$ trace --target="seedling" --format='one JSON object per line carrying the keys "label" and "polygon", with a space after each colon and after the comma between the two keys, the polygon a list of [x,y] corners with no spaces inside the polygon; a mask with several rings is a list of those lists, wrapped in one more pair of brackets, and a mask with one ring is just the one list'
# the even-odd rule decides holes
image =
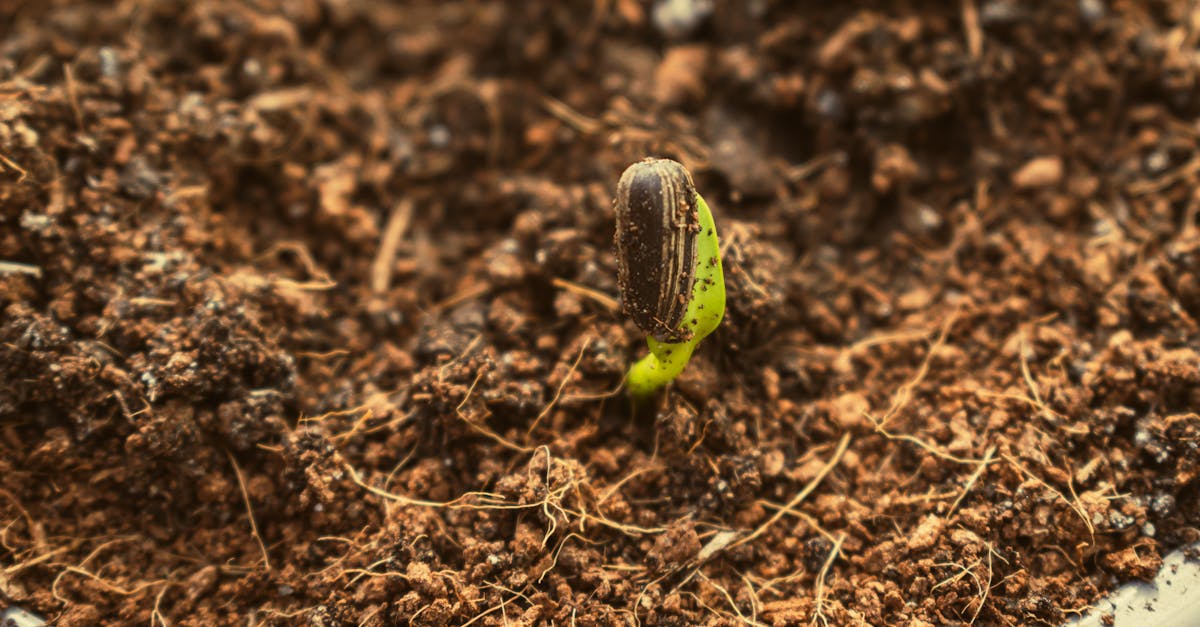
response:
{"label": "seedling", "polygon": [[649,158],[628,167],[619,180],[616,199],[618,280],[625,312],[646,335],[650,353],[631,367],[626,378],[627,389],[634,398],[645,398],[672,381],[683,371],[700,341],[715,330],[723,318],[725,306],[725,290],[717,231],[709,207],[696,190],[690,174],[682,165],[672,160]]}

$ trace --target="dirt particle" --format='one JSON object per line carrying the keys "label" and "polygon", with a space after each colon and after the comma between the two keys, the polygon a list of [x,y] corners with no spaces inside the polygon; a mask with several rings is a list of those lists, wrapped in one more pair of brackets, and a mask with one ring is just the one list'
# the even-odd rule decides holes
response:
{"label": "dirt particle", "polygon": [[1047,187],[1059,183],[1063,177],[1063,164],[1061,158],[1054,156],[1045,156],[1032,159],[1020,167],[1012,176],[1012,183],[1019,188],[1029,189]]}
{"label": "dirt particle", "polygon": [[939,541],[946,526],[946,519],[933,515],[928,515],[921,520],[919,524],[912,532],[908,538],[908,549],[913,552],[920,552],[930,549]]}
{"label": "dirt particle", "polygon": [[701,544],[693,523],[687,519],[672,524],[665,533],[659,535],[647,557],[652,564],[656,564],[658,569],[662,569],[679,566],[695,558],[701,548]]}
{"label": "dirt particle", "polygon": [[703,96],[705,92],[704,77],[709,57],[707,47],[695,45],[682,45],[669,48],[655,71],[655,88],[654,95],[657,101],[668,106],[676,106],[695,101]]}
{"label": "dirt particle", "polygon": [[831,416],[842,429],[853,430],[864,428],[867,424],[868,420],[866,416],[870,411],[870,404],[866,397],[860,393],[851,392],[837,397],[832,403],[830,409]]}

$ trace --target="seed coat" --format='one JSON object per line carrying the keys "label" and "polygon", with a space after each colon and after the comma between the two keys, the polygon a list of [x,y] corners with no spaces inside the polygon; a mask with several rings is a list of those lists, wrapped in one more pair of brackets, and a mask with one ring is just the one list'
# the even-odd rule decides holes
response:
{"label": "seed coat", "polygon": [[695,281],[697,241],[700,229],[696,190],[690,174],[681,164],[672,160],[651,158],[629,165],[619,180],[616,193],[618,282],[622,297],[622,309],[644,332],[662,342],[677,342],[689,339],[692,334],[683,324]]}

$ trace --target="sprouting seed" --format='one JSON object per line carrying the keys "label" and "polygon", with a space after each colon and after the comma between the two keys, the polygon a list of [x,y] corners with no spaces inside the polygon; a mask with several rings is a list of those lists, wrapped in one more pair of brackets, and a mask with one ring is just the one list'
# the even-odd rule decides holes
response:
{"label": "sprouting seed", "polygon": [[724,314],[725,292],[718,237],[710,209],[696,190],[691,175],[680,163],[667,159],[649,158],[629,166],[619,180],[616,197],[618,281],[622,296],[623,310],[647,336],[650,354],[632,366],[627,376],[627,386],[634,397],[645,397],[672,381],[685,367],[697,344],[718,326]]}

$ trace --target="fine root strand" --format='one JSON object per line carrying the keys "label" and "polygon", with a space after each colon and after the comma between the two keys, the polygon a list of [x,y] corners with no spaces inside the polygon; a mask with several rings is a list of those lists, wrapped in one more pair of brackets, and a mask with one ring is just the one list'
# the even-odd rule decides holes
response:
{"label": "fine root strand", "polygon": [[992,445],[986,452],[983,458],[976,469],[969,478],[960,494],[951,506],[946,515],[947,518],[951,517],[958,507],[985,471],[988,465],[994,461],[993,459],[997,449],[997,445]]}
{"label": "fine root strand", "polygon": [[253,537],[258,545],[260,549],[265,567],[268,571],[272,570],[270,559],[268,552],[258,527],[246,486],[243,474],[232,453],[228,451],[225,451],[228,457],[234,470],[247,511]]}
{"label": "fine root strand", "polygon": [[527,429],[526,433],[531,434],[539,424],[552,410],[562,396],[564,390],[571,378],[575,373],[587,349],[591,343],[592,338],[588,337],[583,343],[574,361],[558,386],[554,396],[537,416]]}
{"label": "fine root strand", "polygon": [[850,435],[847,431],[842,437],[833,455],[816,476],[790,501],[749,535],[731,544],[730,547],[735,547],[752,541],[763,533],[787,513],[793,511],[808,495],[812,493],[839,462],[847,449],[850,442]]}
{"label": "fine root strand", "polygon": [[822,566],[815,580],[815,586],[816,586],[813,617],[810,624],[815,624],[819,621],[823,625],[828,625],[827,621],[823,613],[824,598],[826,593],[825,580],[832,565],[840,554],[842,545],[845,539],[845,535],[841,534],[838,538]]}

